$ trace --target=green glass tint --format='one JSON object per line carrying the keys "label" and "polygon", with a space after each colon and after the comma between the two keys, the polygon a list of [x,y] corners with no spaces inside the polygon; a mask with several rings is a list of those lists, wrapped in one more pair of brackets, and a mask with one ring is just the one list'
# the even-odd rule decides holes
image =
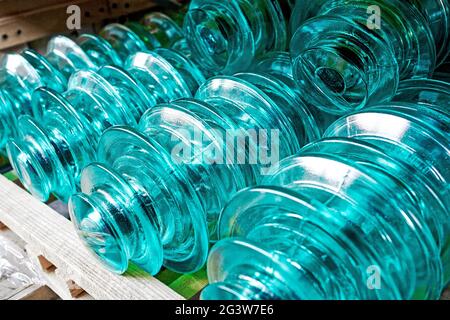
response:
{"label": "green glass tint", "polygon": [[152,50],[162,47],[167,48],[172,48],[188,56],[185,46],[187,45],[183,45],[184,39],[182,31],[178,25],[169,17],[159,12],[156,12],[145,15],[140,23],[136,22],[128,22],[124,25],[116,23],[109,24],[102,29],[98,35],[85,34],[80,36],[77,40],[78,43],[89,56],[94,61],[99,65],[113,65],[122,66],[128,57],[141,51]]}
{"label": "green glass tint", "polygon": [[[1,94],[0,115],[0,151],[4,148],[7,139],[14,136],[17,131],[17,120],[20,115],[26,114],[31,115],[31,96],[34,90],[40,87],[46,87],[58,92],[64,91],[68,80],[73,73],[80,70],[97,70],[101,67],[106,65],[123,67],[128,56],[141,51],[157,48],[158,57],[154,73],[158,73],[158,67],[163,63],[170,64],[164,72],[177,73],[174,77],[184,77],[185,81],[181,86],[188,87],[193,94],[205,79],[203,74],[195,64],[188,59],[190,52],[186,50],[185,40],[179,27],[168,17],[161,13],[152,13],[145,16],[141,24],[129,22],[128,26],[117,24],[109,24],[100,32],[100,36],[89,34],[83,34],[74,41],[64,36],[56,36],[49,41],[45,57],[32,50],[25,50],[20,54],[7,54],[1,60],[0,88],[4,90]],[[173,50],[161,48],[166,46],[175,48]],[[122,91],[126,91],[126,87],[119,86]],[[158,88],[156,84],[155,89],[150,88],[153,93]],[[130,95],[124,94],[125,99],[129,99]],[[167,101],[164,94],[161,101]],[[163,83],[159,88],[164,87],[168,83]],[[181,51],[177,52],[175,47],[179,47]],[[182,96],[190,96],[185,92]],[[179,84],[171,84],[175,87]]]}
{"label": "green glass tint", "polygon": [[208,262],[208,276],[211,284],[201,294],[206,299],[437,299],[449,278],[449,164],[448,115],[420,104],[395,103],[371,108],[340,119],[327,130],[327,138],[304,147],[298,155],[282,160],[277,168],[259,186],[244,190],[235,195],[222,212],[218,224],[219,238],[229,238],[219,241],[212,250]]}
{"label": "green glass tint", "polygon": [[81,169],[89,163],[95,160],[95,151],[98,140],[103,131],[114,125],[125,125],[136,126],[139,119],[144,112],[157,103],[191,95],[189,89],[175,68],[162,57],[152,52],[141,52],[130,57],[125,64],[126,71],[112,66],[104,66],[97,72],[86,70],[76,72],[70,79],[67,91],[60,94],[48,88],[40,88],[34,91],[32,101],[34,118],[27,116],[19,117],[17,138],[9,142],[8,147],[10,160],[24,186],[35,196],[44,201],[53,193],[64,202],[77,190]]}
{"label": "green glass tint", "polygon": [[[315,106],[309,102],[307,98],[308,96],[302,92],[302,88],[296,86],[292,70],[291,58],[288,52],[271,52],[256,60],[253,66],[253,68],[256,72],[269,75],[274,78],[274,81],[281,81],[283,84],[283,89],[288,95],[288,93],[303,104],[302,108],[304,111],[303,119],[308,119],[313,118],[315,122],[316,126],[319,131],[319,136],[321,136],[328,126],[338,118],[337,116]],[[294,106],[299,104],[297,103],[291,103]]]}
{"label": "green glass tint", "polygon": [[66,81],[63,75],[49,63],[47,59],[36,52],[28,49],[19,54],[5,54],[0,61],[0,151],[4,148],[6,141],[9,137],[13,137],[16,131],[17,118],[23,114],[31,114],[31,96],[34,90],[39,87],[45,86],[57,91],[64,91]]}
{"label": "green glass tint", "polygon": [[[209,79],[198,89],[194,99],[182,99],[159,105],[147,111],[141,119],[137,130],[129,127],[117,127],[109,129],[103,134],[98,147],[98,163],[91,164],[83,172],[81,178],[81,193],[74,195],[69,204],[72,219],[80,236],[91,250],[113,271],[121,273],[127,270],[130,260],[153,274],[157,273],[162,265],[178,272],[192,272],[199,269],[205,262],[210,241],[215,239],[218,214],[230,197],[245,186],[254,185],[264,176],[264,167],[275,164],[259,161],[270,150],[273,156],[278,154],[282,157],[295,153],[303,145],[318,138],[317,130],[304,114],[303,105],[295,100],[281,83],[272,78],[252,73],[242,73],[232,77],[221,76]],[[270,145],[261,143],[261,130],[274,129],[276,133],[270,132]],[[258,160],[254,164],[250,159]]]}
{"label": "green glass tint", "polygon": [[[395,94],[399,79],[430,77],[440,59],[435,50],[442,51],[442,45],[448,47],[448,33],[441,30],[448,30],[448,12],[450,8],[448,2],[426,0],[424,4],[418,1],[380,0],[376,1],[356,0],[330,0],[317,7],[316,17],[308,20],[299,27],[292,39],[290,48],[293,60],[293,71],[297,84],[308,94],[308,98],[318,107],[336,114],[340,114],[359,109],[367,105],[388,101]],[[370,18],[378,8],[381,13],[379,20]],[[431,19],[432,12],[437,20]]]}
{"label": "green glass tint", "polygon": [[253,58],[261,55],[266,52],[284,50],[287,44],[287,23],[281,8],[288,6],[288,1],[274,1],[260,0],[256,1],[236,0],[223,2],[207,0],[193,0],[190,5],[184,21],[184,31],[189,46],[192,51],[192,57],[197,63],[213,73],[231,74],[240,71],[245,71],[252,62]]}

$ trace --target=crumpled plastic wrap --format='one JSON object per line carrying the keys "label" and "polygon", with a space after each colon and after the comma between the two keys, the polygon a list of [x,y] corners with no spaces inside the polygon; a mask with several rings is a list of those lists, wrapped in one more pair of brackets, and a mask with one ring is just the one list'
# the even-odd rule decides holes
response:
{"label": "crumpled plastic wrap", "polygon": [[41,276],[40,270],[31,262],[25,251],[12,241],[0,234],[0,300],[8,299],[24,289],[34,284],[43,284],[44,282]]}

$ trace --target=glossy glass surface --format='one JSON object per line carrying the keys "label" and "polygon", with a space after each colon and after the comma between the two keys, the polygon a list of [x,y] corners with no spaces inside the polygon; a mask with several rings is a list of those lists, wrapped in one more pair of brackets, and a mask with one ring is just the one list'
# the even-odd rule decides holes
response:
{"label": "glossy glass surface", "polygon": [[40,88],[34,91],[32,101],[33,108],[32,117],[28,116],[19,119],[17,137],[8,143],[8,151],[10,160],[24,186],[40,200],[46,201],[52,192],[64,202],[78,189],[80,173],[83,167],[96,159],[95,152],[99,137],[106,129],[114,125],[129,125],[135,127],[142,114],[157,103],[191,95],[189,89],[177,71],[165,60],[155,53],[146,53],[142,52],[130,57],[125,65],[126,71],[114,66],[104,66],[96,72],[88,70],[77,71],[70,79],[67,91],[61,94],[48,88]]}
{"label": "glossy glass surface", "polygon": [[[182,99],[159,105],[147,111],[141,119],[137,130],[127,127],[117,127],[109,129],[102,135],[98,149],[98,163],[91,164],[83,172],[81,179],[81,192],[72,197],[69,206],[72,217],[80,236],[91,250],[113,271],[123,273],[131,261],[153,274],[157,273],[162,265],[178,272],[193,272],[203,266],[208,252],[209,241],[215,240],[217,217],[228,199],[240,189],[259,182],[263,175],[261,170],[267,163],[258,162],[254,164],[248,160],[264,151],[267,146],[258,144],[258,137],[248,134],[248,130],[273,129],[279,130],[279,140],[268,148],[278,148],[281,156],[291,155],[307,142],[317,139],[316,130],[304,115],[301,104],[296,105],[282,83],[271,78],[252,73],[242,73],[232,77],[221,76],[210,79],[200,86],[194,99]],[[237,144],[225,137],[231,133],[249,140],[249,146]],[[238,163],[238,158],[246,160]]]}
{"label": "glossy glass surface", "polygon": [[420,104],[406,104],[396,103],[374,107],[342,118],[329,128],[326,139],[307,145],[299,154],[281,161],[280,166],[264,179],[261,186],[245,190],[236,194],[221,213],[218,229],[220,238],[232,238],[219,241],[212,250],[208,262],[208,273],[211,284],[201,294],[206,299],[437,299],[449,278],[449,233],[448,174],[449,162],[448,115]]}
{"label": "glossy glass surface", "polygon": [[312,126],[317,127],[319,132],[318,136],[321,136],[328,126],[339,117],[326,111],[322,108],[318,108],[309,101],[308,100],[308,95],[303,93],[301,88],[295,84],[293,76],[292,66],[290,54],[287,52],[272,52],[263,56],[254,63],[253,68],[256,72],[269,75],[275,78],[283,83],[283,90],[293,96],[297,103],[291,102],[291,105],[301,104],[304,119],[313,119],[314,125]]}
{"label": "glossy glass surface", "polygon": [[68,80],[75,71],[82,70],[96,70],[100,67],[94,63],[80,46],[76,42],[69,38],[61,35],[59,35],[52,38],[48,43],[46,57],[54,67],[60,71],[64,76]]}
{"label": "glossy glass surface", "polygon": [[27,114],[31,114],[31,95],[35,89],[42,86],[46,86],[57,91],[63,91],[65,88],[65,78],[49,63],[47,59],[36,52],[31,50],[25,50],[20,54],[5,54],[0,61],[0,138],[0,150],[4,149],[6,141],[10,137],[14,137],[17,130],[17,119],[20,115]]}
{"label": "glossy glass surface", "polygon": [[[297,84],[307,92],[309,99],[320,108],[336,114],[341,114],[375,104],[390,100],[395,94],[399,79],[430,77],[439,59],[436,52],[437,48],[441,51],[442,42],[447,43],[447,34],[437,30],[436,25],[447,26],[444,12],[448,12],[450,5],[446,2],[428,1],[420,5],[416,2],[398,1],[330,0],[312,9],[317,10],[314,18],[306,21],[297,29],[290,46],[294,64],[293,71]],[[369,27],[367,8],[376,4],[382,13],[380,28]],[[425,14],[436,13],[436,21]]]}
{"label": "glossy glass surface", "polygon": [[430,108],[437,109],[445,113],[450,114],[450,83],[431,79],[411,79],[409,80],[401,81],[397,92],[393,99],[394,101],[416,103],[424,104]]}
{"label": "glossy glass surface", "polygon": [[239,71],[244,71],[248,69],[254,57],[259,56],[268,51],[284,50],[287,43],[287,23],[283,15],[282,9],[279,1],[257,0],[259,1],[236,0],[223,2],[208,0],[193,0],[190,4],[184,23],[184,31],[189,46],[192,51],[192,58],[200,65],[214,73],[232,74]]}

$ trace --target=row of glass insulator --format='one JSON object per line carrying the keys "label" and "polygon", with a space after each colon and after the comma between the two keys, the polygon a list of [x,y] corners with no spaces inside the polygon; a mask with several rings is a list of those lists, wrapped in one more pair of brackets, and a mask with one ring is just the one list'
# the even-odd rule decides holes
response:
{"label": "row of glass insulator", "polygon": [[202,299],[438,299],[442,291],[450,281],[450,113],[450,84],[431,80],[409,80],[409,88],[401,89],[395,100],[405,100],[410,102],[393,102],[372,107],[344,116],[329,127],[323,138],[304,147],[297,155],[286,158],[257,186],[239,192],[228,202],[220,215],[217,228],[220,240],[211,250],[207,268],[210,285],[202,292]]}
{"label": "row of glass insulator", "polygon": [[[243,188],[256,184],[261,180],[262,170],[267,163],[251,163],[249,159],[268,152],[268,148],[279,149],[279,158],[294,154],[305,144],[318,139],[320,134],[314,118],[295,92],[277,78],[261,73],[240,73],[233,76],[217,76],[209,79],[201,85],[193,99],[179,99],[153,107],[144,114],[136,128],[122,126],[110,128],[103,134],[97,147],[97,162],[86,167],[81,174],[80,183],[81,192],[72,196],[69,205],[72,219],[83,240],[108,267],[117,272],[124,272],[131,261],[152,274],[156,274],[163,265],[178,272],[194,272],[203,266],[206,260],[210,241],[215,240],[217,216],[231,195]],[[248,147],[243,149],[224,139],[231,132],[248,140]],[[268,128],[277,131],[277,139],[272,140],[269,132],[270,146],[261,143],[259,132]],[[207,160],[216,158],[218,152],[227,157],[223,163]],[[183,151],[181,162],[174,150]],[[259,136],[246,135],[253,130]],[[244,161],[238,162],[238,157],[243,157]]]}
{"label": "row of glass insulator", "polygon": [[[18,128],[17,121],[20,115],[33,115],[33,104],[37,105],[39,101],[33,101],[33,95],[36,89],[41,88],[49,94],[55,92],[61,93],[68,89],[69,78],[76,72],[82,70],[96,72],[103,66],[107,65],[116,67],[116,73],[123,73],[119,69],[127,66],[127,58],[137,53],[152,50],[156,59],[161,60],[158,64],[169,64],[184,77],[185,85],[194,93],[199,84],[205,80],[201,71],[187,57],[188,53],[182,31],[178,25],[167,16],[160,13],[152,13],[145,16],[142,23],[110,24],[100,31],[100,35],[86,34],[81,35],[74,41],[64,36],[57,36],[52,38],[47,45],[47,52],[44,56],[32,50],[27,49],[19,54],[5,54],[0,61],[0,150],[4,148],[8,138],[16,136]],[[157,103],[150,99],[145,109]],[[114,79],[118,81],[129,81],[122,79]],[[163,49],[163,47],[172,48],[172,50]],[[158,72],[156,65],[154,72]]]}
{"label": "row of glass insulator", "polygon": [[[173,159],[160,156],[164,149],[168,155],[176,140],[171,139],[171,134],[181,126],[212,138],[228,130],[240,131],[272,128],[281,131],[280,156],[284,157],[296,153],[303,145],[320,137],[322,124],[330,121],[326,115],[313,115],[311,109],[303,103],[294,87],[289,58],[285,53],[278,53],[264,58],[255,65],[256,73],[242,73],[231,77],[213,78],[203,84],[195,95],[196,99],[188,99],[204,79],[200,71],[185,57],[172,50],[156,49],[130,55],[121,66],[86,67],[74,68],[64,91],[46,87],[30,88],[31,115],[22,115],[18,118],[15,138],[8,141],[8,152],[11,163],[23,185],[34,195],[45,202],[52,193],[65,203],[79,188],[87,194],[74,196],[71,205],[72,219],[86,243],[115,271],[124,272],[130,259],[153,274],[159,271],[163,263],[174,270],[185,272],[197,270],[205,263],[210,239],[214,237],[217,215],[230,195],[247,186],[256,184],[260,178],[259,168],[254,166],[199,167],[195,164],[182,169]],[[58,37],[51,40],[50,49],[57,40],[65,44],[63,59],[49,58],[49,66],[81,65],[81,63],[70,63],[74,57],[85,57],[74,61],[89,61],[97,50],[89,51],[85,45],[78,47],[70,39]],[[158,192],[150,174],[156,175],[153,179],[167,184],[158,188],[167,190],[159,207],[153,202],[141,208],[138,204],[149,202],[153,198],[141,193]],[[196,171],[196,175],[179,187],[168,178],[175,166],[189,177]],[[173,197],[181,197],[180,204],[187,196],[185,189],[192,190],[192,202],[184,207],[173,206]],[[101,38],[91,35],[84,35],[79,38],[98,42]],[[216,174],[206,180],[203,176],[212,170]],[[191,145],[199,143],[195,140],[181,141]],[[195,119],[203,123],[199,128],[189,127],[197,124]],[[156,161],[145,163],[146,157],[154,157]],[[54,49],[48,57],[59,56]],[[86,166],[96,160],[103,164]],[[47,73],[46,83],[51,83],[50,73]],[[172,207],[174,212],[169,215],[165,210]],[[175,100],[169,105],[154,105]],[[148,110],[138,125],[139,117]],[[147,167],[137,166],[142,160]],[[220,185],[229,179],[229,186]],[[121,168],[129,160],[127,168]],[[124,26],[115,26],[121,31]],[[118,52],[110,49],[109,54]],[[130,157],[140,159],[135,162]]]}
{"label": "row of glass insulator", "polygon": [[368,105],[389,101],[395,94],[400,80],[415,78],[429,77],[448,55],[450,44],[450,5],[448,1],[434,0],[320,0],[316,1],[262,0],[255,1],[237,0],[222,2],[210,0],[193,0],[190,5],[184,24],[187,41],[197,62],[213,72],[233,73],[247,69],[255,59],[268,52],[289,49],[292,57],[294,77],[308,101],[328,112],[341,115]]}
{"label": "row of glass insulator", "polygon": [[[72,219],[84,240],[109,267],[118,272],[126,271],[129,259],[153,274],[159,271],[163,263],[168,267],[181,272],[195,271],[205,263],[210,239],[214,238],[217,216],[229,196],[247,186],[256,184],[260,179],[260,167],[250,165],[214,167],[193,165],[183,168],[168,157],[170,149],[177,143],[170,136],[178,129],[200,130],[202,135],[218,138],[217,132],[253,130],[272,128],[282,133],[279,157],[285,157],[295,153],[304,145],[319,138],[322,130],[332,119],[304,104],[294,86],[289,56],[285,53],[274,53],[261,59],[254,67],[256,73],[241,73],[231,77],[216,77],[205,82],[196,93],[196,99],[188,99],[203,80],[200,70],[176,52],[165,49],[156,49],[152,52],[138,52],[128,57],[121,69],[115,66],[104,66],[97,69],[85,68],[72,74],[64,92],[60,93],[47,87],[36,88],[31,95],[31,115],[23,115],[18,118],[16,138],[8,140],[8,152],[11,163],[23,185],[34,195],[45,202],[52,193],[65,203],[79,188],[87,194],[74,196],[71,205]],[[146,171],[159,173],[153,179],[167,184],[158,188],[167,189],[159,208],[154,201],[142,208],[136,204],[150,202],[150,197],[139,193],[157,192],[150,178],[144,180]],[[197,170],[196,176],[178,188],[169,178],[175,167],[186,172],[189,177]],[[181,204],[188,195],[183,193],[185,188],[194,190],[192,203],[182,208],[173,205],[171,198],[177,195]],[[155,161],[148,162],[146,168],[140,167],[130,160],[131,154],[136,158],[155,157]],[[189,145],[199,144],[196,135],[193,140],[181,141]],[[215,172],[211,178],[200,178],[211,170]],[[125,124],[129,127],[115,127],[101,135],[108,127]],[[172,207],[179,209],[169,215],[165,210]],[[84,167],[96,160],[103,165],[91,164],[81,173]],[[155,104],[174,100],[171,104],[160,105]],[[197,129],[195,119],[203,123]],[[138,125],[139,117],[148,110]],[[162,150],[166,150],[166,157],[161,157]],[[230,184],[223,187],[224,178]],[[136,146],[142,146],[142,150],[135,151]],[[179,233],[186,233],[185,240]],[[121,168],[129,160],[127,168]],[[127,224],[132,221],[133,229]]]}
{"label": "row of glass insulator", "polygon": [[[365,222],[373,207],[357,208],[351,198],[336,204],[345,205],[350,202],[354,207],[353,216],[334,225],[324,218],[322,226],[341,230],[339,223],[379,223],[396,237],[398,232],[415,240],[419,250],[392,251],[386,243],[379,243],[380,248],[387,246],[372,264],[387,256],[393,264],[405,259],[414,274],[407,280],[398,273],[389,274],[385,264],[379,266],[387,274],[387,292],[369,291],[360,286],[363,283],[355,276],[351,291],[345,277],[338,277],[329,289],[332,278],[310,284],[317,290],[295,291],[306,285],[298,269],[292,269],[288,263],[303,262],[308,265],[317,261],[302,260],[314,246],[300,246],[299,259],[296,255],[296,246],[289,247],[294,252],[291,256],[277,245],[297,232],[294,218],[284,225],[283,201],[280,202],[280,221],[276,205],[267,210],[256,198],[248,212],[259,212],[278,223],[274,228],[250,219],[239,222],[239,198],[253,195],[253,189],[276,193],[280,186],[290,195],[291,184],[260,177],[261,165],[209,165],[201,161],[208,157],[208,146],[219,146],[226,130],[279,129],[281,159],[298,152],[304,144],[317,140],[338,114],[353,108],[337,109],[309,96],[319,96],[329,91],[320,90],[324,82],[334,89],[344,83],[345,88],[353,90],[346,81],[339,82],[343,74],[349,74],[357,69],[338,69],[324,57],[328,65],[317,65],[317,76],[306,81],[298,76],[298,65],[294,55],[294,71],[288,53],[264,53],[271,50],[284,50],[288,37],[282,15],[272,16],[289,2],[193,1],[184,26],[188,30],[187,41],[194,53],[190,56],[212,73],[231,71],[252,65],[254,73],[236,73],[233,77],[219,76],[205,82],[197,67],[175,52],[161,49],[157,52],[137,52],[145,47],[135,46],[135,31],[123,33],[123,27],[110,27],[104,40],[96,36],[81,36],[84,52],[90,61],[102,61],[124,67],[83,68],[70,78],[67,89],[62,95],[48,89],[37,89],[30,100],[35,118],[24,116],[19,121],[18,137],[8,145],[11,161],[25,187],[44,201],[53,192],[65,202],[79,188],[83,192],[75,195],[70,204],[72,219],[81,237],[97,256],[116,273],[125,271],[130,260],[154,275],[162,265],[180,272],[191,272],[201,268],[208,254],[208,243],[217,237],[243,236],[245,239],[220,241],[210,258],[209,281],[216,283],[205,291],[204,298],[237,297],[264,298],[273,291],[273,297],[291,298],[320,297],[436,297],[449,270],[441,266],[449,259],[445,249],[448,215],[443,199],[431,177],[430,187],[414,190],[416,179],[409,183],[405,171],[388,171],[397,164],[383,168],[389,178],[373,171],[388,160],[377,163],[359,140],[353,154],[346,154],[352,143],[342,142],[318,142],[303,149],[299,157],[319,147],[321,152],[349,158],[341,161],[353,168],[356,176],[361,171],[369,180],[357,181],[374,191],[374,203],[400,205],[391,210],[385,220]],[[448,84],[423,80],[401,82],[396,100],[415,102],[448,108]],[[401,132],[402,117],[419,116],[437,127],[448,140],[448,116],[436,115],[438,111],[425,113],[419,106],[378,107],[380,113],[391,113],[399,117],[388,123]],[[176,162],[171,153],[175,146],[203,146],[206,154],[194,154],[182,164]],[[342,159],[326,162],[317,157],[318,179],[327,179],[327,170]],[[447,171],[443,165],[428,171],[443,177],[442,190],[448,190]],[[417,203],[403,199],[416,191],[418,199],[437,212],[430,214],[428,207],[414,208]],[[331,47],[336,44],[336,51],[348,58],[349,51],[342,49],[351,42],[334,42],[330,32]],[[374,150],[398,161],[404,154],[375,149],[382,144],[376,139]],[[446,165],[445,143],[437,144],[436,157]],[[244,187],[272,183],[275,187],[259,187],[242,192],[229,202],[230,197]],[[359,270],[353,264],[342,265],[343,275],[358,274]],[[329,23],[330,12],[317,10],[320,25]],[[334,202],[331,200],[320,206],[325,217],[328,218]],[[243,18],[246,33],[236,32],[235,17]],[[253,240],[268,246],[253,247],[265,260],[247,248]],[[72,58],[54,64],[63,72],[62,78],[72,73],[61,67]],[[385,201],[385,193],[397,191],[400,199]],[[327,194],[320,191],[310,197],[316,202],[326,199]],[[397,212],[406,212],[405,217],[414,222],[405,227]],[[368,261],[364,246],[356,251],[363,262]],[[349,32],[346,36],[360,40],[368,35]],[[403,173],[400,188],[391,177]],[[419,136],[408,136],[404,150],[411,151],[408,144]],[[360,25],[345,19],[335,26]],[[339,11],[341,0],[325,7]],[[296,34],[303,33],[314,19],[307,21]],[[177,42],[181,52],[187,52],[184,40]],[[229,263],[230,252],[237,248],[234,263]],[[332,184],[336,188],[325,188],[330,194],[343,185]],[[318,188],[314,184],[305,192],[307,196]],[[97,50],[106,44],[116,50]],[[348,212],[337,206],[334,210],[343,215]],[[325,259],[333,254],[335,247],[322,256]],[[209,139],[206,142],[194,134],[198,132]],[[351,250],[361,242],[346,243]],[[233,38],[215,38],[225,32]],[[390,137],[386,126],[378,128]],[[404,281],[416,281],[400,287],[402,278]],[[242,51],[229,51],[239,44]],[[340,245],[340,234],[332,234]],[[312,91],[307,82],[320,89]],[[310,41],[320,41],[321,33]],[[435,23],[443,23],[438,14]],[[272,232],[280,228],[287,233]],[[122,126],[104,130],[119,123]],[[310,232],[309,226],[299,232]],[[184,130],[189,134],[185,136],[178,133]],[[368,181],[381,186],[368,186]],[[200,89],[190,98],[202,81]],[[236,241],[244,246],[235,248]],[[425,167],[428,162],[419,157]],[[287,278],[280,280],[278,272]],[[133,53],[123,64],[124,57]],[[417,148],[431,145],[427,142]],[[413,51],[409,46],[404,53]],[[362,1],[349,1],[361,5]],[[422,259],[415,265],[411,261]],[[239,42],[246,35],[245,42]]]}

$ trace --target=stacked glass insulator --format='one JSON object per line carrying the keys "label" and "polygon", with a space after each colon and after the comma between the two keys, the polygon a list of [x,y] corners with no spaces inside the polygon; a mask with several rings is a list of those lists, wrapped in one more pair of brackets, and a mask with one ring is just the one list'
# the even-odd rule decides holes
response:
{"label": "stacked glass insulator", "polygon": [[450,236],[449,187],[450,171],[449,128],[449,84],[432,80],[410,80],[401,84],[399,92],[392,103],[372,107],[343,117],[329,127],[324,138],[303,148],[299,154],[282,160],[277,168],[258,186],[240,192],[231,199],[219,217],[218,232],[221,239],[212,250],[208,263],[209,286],[202,293],[203,299],[437,299],[450,280]]}
{"label": "stacked glass insulator", "polygon": [[431,76],[436,67],[444,61],[449,51],[450,38],[448,33],[450,20],[449,14],[450,6],[448,1],[431,0],[423,1],[378,0],[374,1],[360,0],[322,0],[312,5],[302,1],[297,1],[297,8],[294,13],[304,13],[292,25],[297,28],[290,44],[293,66],[293,73],[297,84],[312,103],[323,110],[340,115],[371,105],[389,101],[395,95],[399,81],[414,78],[426,78]]}
{"label": "stacked glass insulator", "polygon": [[106,266],[116,272],[123,273],[131,261],[154,275],[163,266],[178,272],[193,272],[202,267],[207,257],[209,242],[215,240],[217,217],[229,197],[244,187],[258,183],[270,166],[276,164],[279,157],[295,153],[305,144],[318,138],[318,131],[303,104],[293,98],[293,93],[286,90],[282,83],[256,73],[240,73],[232,77],[222,76],[209,79],[199,88],[194,99],[182,99],[158,105],[146,112],[141,119],[137,130],[129,127],[119,127],[108,129],[100,139],[97,158],[99,162],[86,167],[81,176],[81,193],[74,195],[69,204],[72,219],[81,237]]}
{"label": "stacked glass insulator", "polygon": [[[8,138],[14,137],[17,131],[17,120],[20,115],[32,115],[31,98],[34,90],[43,87],[59,92],[63,92],[69,79],[74,72],[81,70],[91,70],[96,72],[100,67],[107,65],[119,67],[123,67],[127,57],[141,51],[153,50],[163,57],[184,76],[190,89],[193,93],[204,80],[203,74],[189,59],[182,31],[169,17],[159,13],[152,13],[145,16],[142,20],[142,24],[134,23],[128,23],[129,27],[118,24],[111,24],[102,29],[99,36],[91,34],[84,34],[73,40],[64,36],[55,36],[48,43],[45,57],[33,50],[26,50],[19,54],[7,54],[1,59],[0,80],[0,150],[4,148]],[[181,51],[165,49],[179,47]]]}
{"label": "stacked glass insulator", "polygon": [[140,23],[108,24],[98,35],[84,34],[74,40],[59,35],[50,40],[45,57],[31,51],[6,56],[0,63],[0,149],[7,144],[11,162],[24,186],[44,202],[52,193],[69,205],[72,220],[83,242],[109,269],[122,274],[132,262],[154,275],[164,266],[178,272],[194,272],[204,265],[211,242],[219,241],[213,248],[207,264],[210,283],[201,296],[208,299],[435,299],[450,280],[449,160],[449,86],[445,67],[449,51],[450,2],[439,0],[410,0],[230,1],[192,0],[184,21],[184,31],[165,14],[150,13]]}

